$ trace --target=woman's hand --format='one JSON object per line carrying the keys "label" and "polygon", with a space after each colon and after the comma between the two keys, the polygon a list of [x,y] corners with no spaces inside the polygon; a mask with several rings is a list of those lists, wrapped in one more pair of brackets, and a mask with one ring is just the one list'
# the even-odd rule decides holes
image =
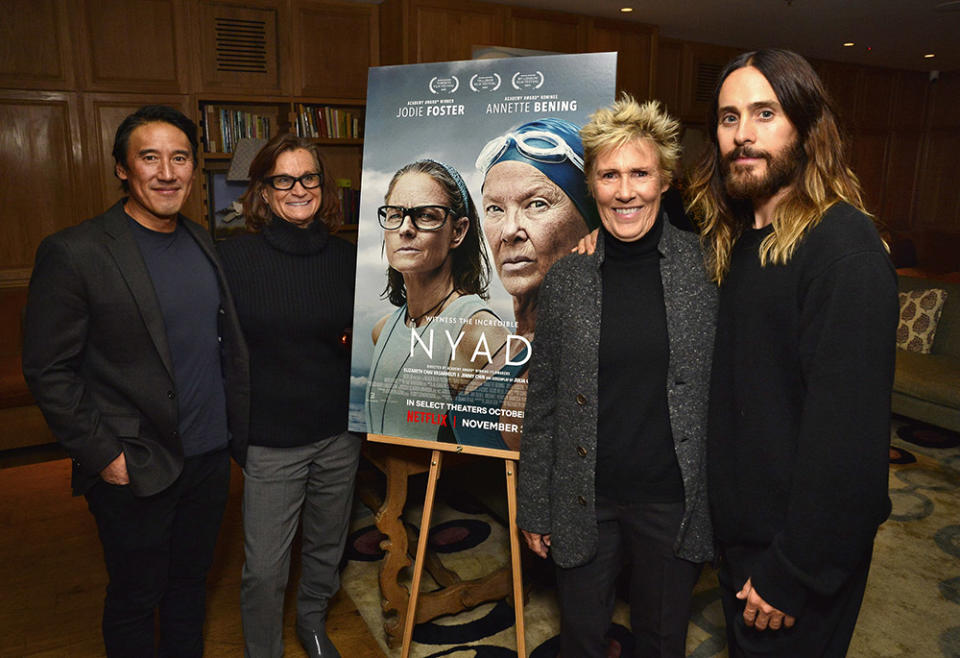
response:
{"label": "woman's hand", "polygon": [[536,554],[542,558],[546,558],[551,542],[551,534],[542,535],[537,533],[532,533],[525,530],[521,530],[529,548]]}
{"label": "woman's hand", "polygon": [[582,255],[587,254],[593,254],[595,250],[598,237],[599,228],[594,230],[579,240],[576,246],[571,249],[571,253],[577,253]]}

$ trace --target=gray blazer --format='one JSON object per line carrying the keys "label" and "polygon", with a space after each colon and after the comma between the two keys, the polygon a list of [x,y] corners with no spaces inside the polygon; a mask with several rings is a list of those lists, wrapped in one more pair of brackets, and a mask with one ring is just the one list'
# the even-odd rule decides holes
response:
{"label": "gray blazer", "polygon": [[[569,255],[550,269],[540,290],[538,317],[533,345],[518,475],[518,526],[530,532],[552,535],[551,554],[559,567],[574,567],[589,561],[597,551],[598,535],[595,508],[595,483],[598,407],[598,365],[602,288],[600,267],[605,257],[602,233],[594,255]],[[669,338],[669,361],[666,385],[671,427],[684,488],[685,512],[674,546],[677,556],[697,563],[713,559],[714,544],[707,499],[705,458],[708,396],[717,307],[717,287],[708,280],[697,236],[674,228],[661,212],[664,228],[658,247]]]}

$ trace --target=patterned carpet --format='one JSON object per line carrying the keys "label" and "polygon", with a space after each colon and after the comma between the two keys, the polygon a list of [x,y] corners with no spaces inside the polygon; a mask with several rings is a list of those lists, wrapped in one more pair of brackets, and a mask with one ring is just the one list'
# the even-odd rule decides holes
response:
{"label": "patterned carpet", "polygon": [[[849,654],[856,657],[931,657],[960,658],[960,436],[898,418],[892,422],[890,489],[893,511],[890,519],[880,528],[864,603]],[[478,577],[506,563],[508,546],[505,527],[495,519],[503,516],[502,479],[491,486],[485,473],[475,479],[484,486],[471,486],[470,478],[458,473],[456,489],[442,487],[429,540],[444,562],[466,578]],[[416,626],[412,657],[496,658],[517,656],[512,608],[503,601],[483,605],[466,612]],[[379,534],[368,511],[358,509],[348,547],[342,584],[388,655],[401,655],[384,645],[377,579]],[[525,575],[529,597],[525,612],[527,650],[531,658],[552,658],[557,652],[558,617],[549,570],[528,568]],[[694,592],[694,611],[688,634],[687,655],[697,658],[727,657],[726,644],[715,571],[706,568]],[[626,603],[619,600],[608,636],[608,656],[625,658],[634,656]],[[415,526],[419,523],[420,505],[409,505],[404,517]],[[413,488],[409,500],[422,502],[422,493]],[[434,586],[426,576],[422,591],[430,591]]]}

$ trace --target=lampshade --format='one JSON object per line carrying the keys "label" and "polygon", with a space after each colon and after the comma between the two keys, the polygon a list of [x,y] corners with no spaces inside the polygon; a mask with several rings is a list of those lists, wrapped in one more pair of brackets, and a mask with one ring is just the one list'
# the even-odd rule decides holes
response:
{"label": "lampshade", "polygon": [[260,138],[241,138],[237,142],[226,178],[230,182],[242,182],[249,181],[249,168],[252,161],[268,140]]}

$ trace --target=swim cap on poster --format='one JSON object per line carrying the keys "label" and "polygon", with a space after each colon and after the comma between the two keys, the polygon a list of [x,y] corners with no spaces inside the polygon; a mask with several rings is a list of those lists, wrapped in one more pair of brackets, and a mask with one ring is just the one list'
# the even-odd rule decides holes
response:
{"label": "swim cap on poster", "polygon": [[576,206],[587,227],[591,230],[599,226],[599,218],[595,204],[590,196],[585,179],[582,142],[579,133],[579,127],[568,121],[556,118],[542,118],[524,124],[511,131],[488,142],[481,151],[476,161],[476,167],[485,176],[491,167],[501,162],[512,161],[524,162],[536,168],[561,189]]}

